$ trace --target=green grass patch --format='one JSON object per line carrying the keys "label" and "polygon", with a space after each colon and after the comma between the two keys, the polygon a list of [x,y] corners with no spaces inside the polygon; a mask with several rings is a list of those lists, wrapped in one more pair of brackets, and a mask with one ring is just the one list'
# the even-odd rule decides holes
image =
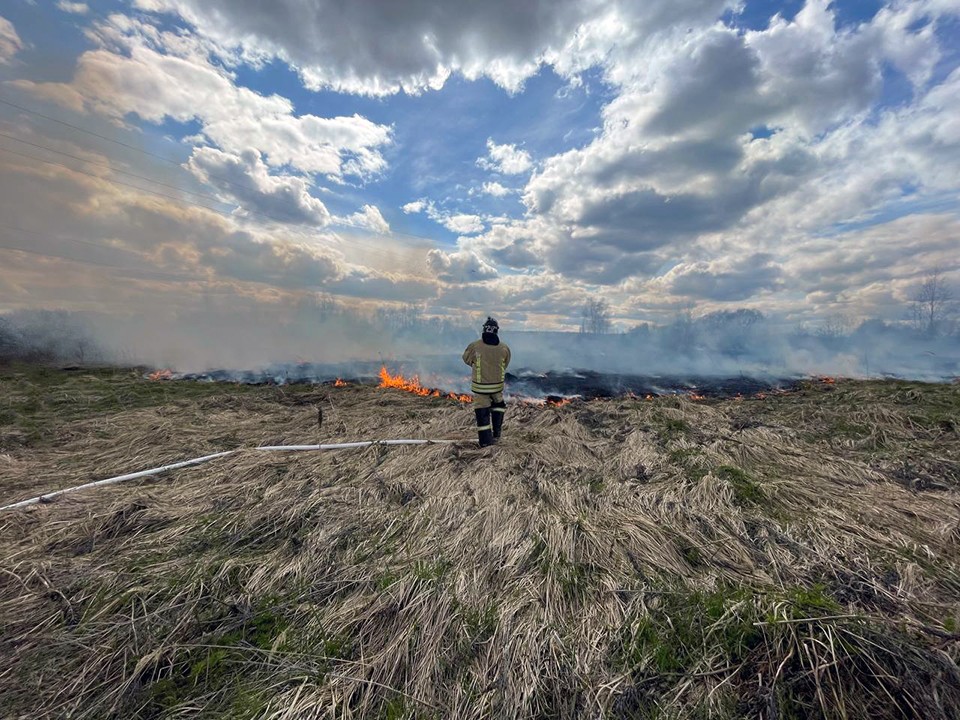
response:
{"label": "green grass patch", "polygon": [[414,576],[419,579],[431,582],[439,582],[446,574],[448,570],[452,567],[453,563],[445,558],[437,558],[429,561],[416,561],[414,565],[413,572]]}
{"label": "green grass patch", "polygon": [[15,365],[0,372],[0,433],[14,438],[16,443],[26,445],[43,445],[55,442],[58,429],[72,422],[143,408],[197,400],[217,396],[255,393],[264,389],[249,386],[188,381],[152,381],[145,378],[143,371],[117,368],[95,368],[78,371],[65,371],[41,366]]}
{"label": "green grass patch", "polygon": [[744,471],[733,466],[721,466],[714,471],[715,475],[730,484],[733,491],[735,503],[741,507],[762,506],[767,505],[769,501],[761,486]]}
{"label": "green grass patch", "polygon": [[699,448],[694,447],[692,448],[674,449],[667,454],[672,463],[682,468],[685,477],[694,482],[700,481],[709,472],[702,462],[703,454]]}
{"label": "green grass patch", "polygon": [[637,623],[624,634],[622,641],[621,661],[626,668],[640,673],[677,674],[697,671],[709,655],[722,654],[728,664],[740,661],[763,643],[763,634],[757,623],[761,618],[747,591],[725,588],[712,592],[671,593],[663,595],[661,604],[656,611],[638,619]]}

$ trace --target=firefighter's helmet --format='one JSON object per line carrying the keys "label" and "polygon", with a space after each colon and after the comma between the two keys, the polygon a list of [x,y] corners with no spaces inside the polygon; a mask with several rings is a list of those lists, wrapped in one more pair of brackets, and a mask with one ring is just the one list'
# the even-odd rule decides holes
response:
{"label": "firefighter's helmet", "polygon": [[498,334],[499,329],[499,325],[496,319],[488,316],[483,326],[482,331],[486,333]]}

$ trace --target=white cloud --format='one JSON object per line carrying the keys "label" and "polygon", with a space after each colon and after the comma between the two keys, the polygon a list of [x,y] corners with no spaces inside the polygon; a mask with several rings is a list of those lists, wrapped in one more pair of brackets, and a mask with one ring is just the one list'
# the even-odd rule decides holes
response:
{"label": "white cloud", "polygon": [[477,159],[477,164],[482,168],[505,174],[523,174],[532,168],[533,164],[531,157],[525,150],[519,149],[514,145],[508,144],[498,145],[488,138],[487,143],[488,155]]}
{"label": "white cloud", "polygon": [[237,85],[226,71],[210,62],[205,53],[210,49],[201,42],[190,40],[120,16],[112,16],[95,34],[101,43],[120,45],[120,49],[102,48],[81,54],[72,83],[16,81],[16,86],[71,108],[99,113],[119,120],[132,113],[149,122],[158,124],[169,118],[181,122],[200,121],[202,135],[228,153],[239,154],[253,147],[261,152],[271,167],[289,166],[305,173],[325,175],[335,179],[351,175],[366,179],[384,170],[386,163],[379,149],[391,142],[391,128],[370,121],[358,115],[324,118],[310,114],[296,115],[290,100],[276,95],[266,96]]}
{"label": "white cloud", "polygon": [[425,198],[422,198],[406,204],[402,207],[403,212],[407,214],[426,213],[430,219],[451,231],[463,235],[469,235],[478,233],[483,231],[485,227],[485,218],[474,214],[452,212],[440,209],[434,202]]}
{"label": "white cloud", "polygon": [[58,0],[57,7],[62,11],[67,13],[83,15],[89,13],[89,6],[83,2],[72,2],[68,0]]}
{"label": "white cloud", "polygon": [[342,222],[347,225],[371,230],[377,233],[384,234],[390,234],[391,230],[389,225],[382,215],[379,209],[375,206],[367,204],[360,211],[342,219]]}
{"label": "white cloud", "polygon": [[24,46],[12,23],[0,15],[0,65],[9,62]]}
{"label": "white cloud", "polygon": [[427,265],[441,281],[456,283],[470,283],[482,281],[497,277],[498,273],[494,267],[485,262],[474,253],[467,251],[461,251],[450,253],[435,249],[428,251]]}
{"label": "white cloud", "polygon": [[[288,310],[317,291],[366,302],[416,302],[434,297],[439,286],[435,278],[425,277],[424,252],[404,254],[400,249],[375,244],[367,247],[393,259],[389,272],[346,262],[337,236],[310,227],[255,225],[205,209],[109,183],[110,170],[95,179],[62,166],[40,167],[34,162],[5,155],[0,158],[0,217],[14,217],[33,232],[27,234],[0,226],[0,246],[24,249],[24,255],[5,252],[0,267],[0,285],[14,290],[0,299],[0,312],[24,304],[33,307],[69,307],[124,315],[144,311],[176,314],[179,319],[221,303],[238,329],[250,331],[249,312],[260,318],[281,316],[285,325],[294,317]],[[243,171],[256,167],[256,159],[225,157],[218,151],[208,149],[191,160],[221,171],[237,164]],[[213,342],[208,332],[196,346],[212,347],[220,362],[241,362]],[[266,362],[284,358],[284,348],[270,346]],[[236,178],[246,184],[264,180],[248,172]],[[350,248],[363,247],[363,238],[349,237]],[[90,155],[88,159],[110,163],[107,157]],[[35,138],[47,145],[55,144],[50,138]],[[415,254],[417,267],[406,267]],[[247,345],[256,345],[243,332]],[[80,150],[62,146],[76,154]]]}
{"label": "white cloud", "polygon": [[672,294],[696,300],[731,301],[743,301],[763,290],[773,290],[780,282],[782,270],[768,254],[756,253],[742,258],[723,257],[716,260],[683,263],[673,268],[654,284]]}
{"label": "white cloud", "polygon": [[[826,0],[810,0],[792,22],[777,19],[766,29],[742,34],[718,24],[615,49],[604,72],[619,82],[618,96],[603,109],[603,132],[589,145],[545,159],[524,188],[526,217],[462,243],[494,263],[526,268],[544,267],[574,280],[611,285],[633,276],[652,277],[665,265],[686,268],[674,274],[675,284],[703,297],[767,292],[781,280],[774,266],[761,263],[749,274],[721,266],[719,253],[754,242],[753,253],[760,249],[779,258],[780,245],[838,223],[865,217],[900,197],[905,186],[929,192],[950,192],[960,186],[960,107],[960,70],[935,87],[915,88],[916,96],[902,107],[875,111],[881,85],[881,64],[888,61],[921,79],[942,52],[929,28],[903,19],[918,16],[908,3],[895,3],[869,23],[838,31]],[[896,59],[886,54],[889,47],[901,48]],[[772,137],[752,137],[758,127]],[[934,23],[936,7],[924,5]]]}
{"label": "white cloud", "polygon": [[402,211],[406,214],[415,214],[424,211],[429,205],[428,200],[420,199],[408,203],[402,206]]}
{"label": "white cloud", "polygon": [[323,202],[309,194],[310,183],[303,178],[284,174],[272,175],[256,149],[248,149],[237,155],[206,147],[197,147],[188,162],[189,169],[200,179],[215,187],[224,199],[238,203],[242,210],[260,215],[262,219],[285,223],[306,224],[322,227],[330,222],[330,215]]}
{"label": "white cloud", "polygon": [[[70,259],[148,284],[155,276],[172,281],[190,282],[202,280],[264,283],[287,292],[317,285],[341,276],[341,263],[331,249],[294,241],[296,229],[247,229],[233,219],[210,210],[143,193],[130,187],[111,184],[111,171],[94,178],[60,166],[38,168],[30,161],[21,163],[4,162],[0,174],[0,216],[16,216],[35,233],[25,238],[13,232],[5,240],[27,240],[32,251]],[[124,295],[141,299],[149,295],[150,287],[128,288],[125,283],[113,290],[104,286],[98,296],[104,303],[118,303],[122,309]],[[207,165],[229,170],[232,161],[246,169],[254,165],[212,155],[203,158]],[[53,276],[34,295],[39,301],[54,292],[57,278]],[[247,182],[256,181],[249,174],[237,173]],[[59,210],[53,214],[48,210],[52,204]],[[265,194],[263,202],[273,199]]]}
{"label": "white cloud", "polygon": [[481,187],[482,192],[497,197],[503,197],[509,194],[513,191],[497,182],[485,182]]}
{"label": "white cloud", "polygon": [[[692,300],[710,308],[732,303],[820,312],[839,302],[876,306],[902,294],[921,268],[936,263],[956,273],[949,240],[960,179],[960,71],[946,44],[956,31],[943,18],[959,11],[955,0],[889,0],[870,21],[839,27],[828,0],[809,0],[790,22],[777,17],[761,29],[745,31],[723,25],[721,11],[743,4],[734,0],[509,2],[407,3],[401,10],[384,0],[347,4],[324,0],[279,0],[269,6],[247,0],[137,0],[149,12],[176,12],[195,28],[173,17],[113,16],[87,33],[98,46],[80,57],[72,83],[16,83],[46,98],[123,123],[135,115],[147,122],[198,122],[194,170],[224,198],[249,213],[275,214],[309,226],[329,222],[327,208],[311,194],[317,174],[339,182],[378,180],[384,170],[393,128],[356,115],[326,119],[296,112],[291,101],[237,86],[236,74],[245,62],[258,68],[277,57],[288,62],[310,86],[376,95],[441,87],[450,76],[488,77],[513,93],[534,73],[548,66],[573,86],[596,87],[576,74],[595,67],[605,87],[600,127],[589,143],[551,157],[540,156],[546,133],[497,144],[498,131],[481,128],[488,147],[476,165],[500,174],[440,193],[440,171],[413,191],[443,197],[460,191],[502,197],[518,191],[526,212],[512,219],[488,217],[452,199],[418,198],[401,206],[405,214],[422,213],[460,237],[456,248],[429,254],[430,282],[409,282],[328,256],[336,267],[327,274],[318,260],[311,275],[352,294],[416,297],[435,291],[437,281],[456,285],[443,294],[449,306],[515,301],[516,311],[555,316],[565,303],[580,303],[587,292],[634,293],[635,300],[663,308]],[[228,265],[281,284],[284,258],[239,241]],[[389,233],[374,186],[370,197],[353,202],[360,210],[340,220]],[[0,22],[0,59],[23,47],[18,37],[5,52]],[[244,194],[213,174],[251,186]],[[330,26],[349,27],[352,33],[329,33]],[[870,231],[842,229],[873,224]],[[538,148],[536,163],[525,147]]]}
{"label": "white cloud", "polygon": [[464,235],[482,232],[485,226],[482,218],[476,215],[460,213],[456,214],[446,214],[439,213],[430,215],[433,219],[452,232]]}
{"label": "white cloud", "polygon": [[[510,92],[516,92],[544,63],[553,64],[562,72],[576,73],[602,60],[610,42],[650,35],[675,23],[712,22],[724,8],[737,4],[732,0],[658,0],[645,3],[595,0],[465,0],[461,2],[420,2],[399,4],[390,0],[344,3],[333,0],[282,0],[266,5],[256,0],[137,0],[139,8],[176,13],[224,46],[237,47],[250,58],[278,57],[296,67],[307,86],[368,95],[388,95],[403,90],[411,94],[440,88],[454,72],[470,80],[486,76]],[[329,28],[349,28],[350,32],[331,32]]]}

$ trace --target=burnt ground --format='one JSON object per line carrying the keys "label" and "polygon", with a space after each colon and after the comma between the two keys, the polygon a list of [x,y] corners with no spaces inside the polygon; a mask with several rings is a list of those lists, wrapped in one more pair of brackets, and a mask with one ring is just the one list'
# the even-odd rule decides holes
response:
{"label": "burnt ground", "polygon": [[[584,369],[537,372],[530,370],[521,370],[516,373],[507,373],[508,393],[534,398],[576,396],[588,400],[632,395],[651,396],[694,394],[718,398],[728,398],[797,389],[802,379],[782,377],[669,375],[639,375],[596,372]],[[281,365],[262,370],[212,370],[202,373],[176,374],[176,379],[212,382],[235,382],[251,385],[276,385],[323,384],[339,378],[354,384],[377,385],[380,364],[356,363],[340,366],[303,363],[296,365]],[[423,382],[447,392],[454,390],[466,392],[467,385],[461,376],[424,373]],[[401,372],[410,376],[416,373],[400,363],[386,365],[391,373]]]}

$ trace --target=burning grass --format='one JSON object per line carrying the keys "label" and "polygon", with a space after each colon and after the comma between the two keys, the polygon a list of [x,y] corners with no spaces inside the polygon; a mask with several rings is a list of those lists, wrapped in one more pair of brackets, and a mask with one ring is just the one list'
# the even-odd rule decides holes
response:
{"label": "burning grass", "polygon": [[6,715],[30,717],[308,717],[949,718],[960,716],[960,495],[960,386],[844,381],[806,383],[796,392],[757,399],[643,398],[510,407],[503,444],[490,451],[475,448],[472,412],[442,398],[359,385],[263,387],[149,381],[118,371],[68,374],[20,369],[0,376],[0,500],[9,501],[91,479],[238,446],[399,437],[464,438],[460,445],[276,456],[247,452],[153,481],[111,487],[0,516],[1,693]]}
{"label": "burning grass", "polygon": [[472,396],[465,394],[459,394],[452,392],[445,392],[438,389],[425,387],[420,384],[420,380],[418,374],[408,378],[399,373],[393,374],[384,366],[379,371],[379,388],[386,388],[403,390],[424,397],[441,397],[461,402],[472,402]]}

